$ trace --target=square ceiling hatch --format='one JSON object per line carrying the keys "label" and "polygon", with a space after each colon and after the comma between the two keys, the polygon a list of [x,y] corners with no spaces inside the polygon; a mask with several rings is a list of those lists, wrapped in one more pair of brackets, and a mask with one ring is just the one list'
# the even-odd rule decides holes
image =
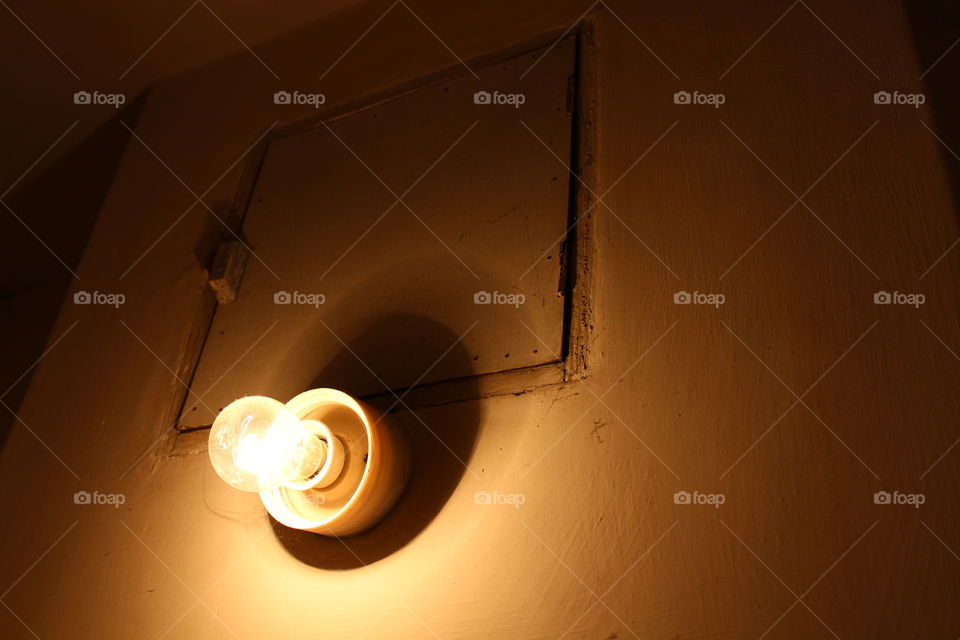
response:
{"label": "square ceiling hatch", "polygon": [[181,430],[210,425],[219,409],[241,395],[268,395],[284,401],[309,388],[331,386],[362,397],[415,386],[559,362],[564,346],[565,319],[563,247],[571,220],[570,173],[573,130],[569,91],[575,69],[576,41],[569,37],[553,48],[534,51],[477,71],[478,78],[466,74],[269,141],[243,223],[242,234],[252,250],[235,302],[218,306],[180,420]]}

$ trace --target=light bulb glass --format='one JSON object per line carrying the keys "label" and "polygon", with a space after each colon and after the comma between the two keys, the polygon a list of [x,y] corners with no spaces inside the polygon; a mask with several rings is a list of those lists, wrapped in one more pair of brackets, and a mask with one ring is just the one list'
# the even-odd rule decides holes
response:
{"label": "light bulb glass", "polygon": [[248,396],[235,401],[222,410],[215,420],[210,432],[208,450],[213,467],[222,479],[237,489],[255,492],[269,491],[289,482],[308,478],[319,469],[324,460],[326,448],[320,440],[302,425],[298,417],[283,404],[270,398],[259,396]]}

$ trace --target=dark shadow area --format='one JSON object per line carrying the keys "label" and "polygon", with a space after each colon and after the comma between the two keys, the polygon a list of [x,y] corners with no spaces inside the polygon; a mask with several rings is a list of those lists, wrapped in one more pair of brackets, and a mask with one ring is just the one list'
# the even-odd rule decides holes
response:
{"label": "dark shadow area", "polygon": [[[482,417],[480,403],[468,401],[415,412],[406,410],[392,393],[368,402],[380,411],[390,411],[390,417],[403,428],[411,446],[411,473],[405,492],[384,519],[372,529],[348,538],[332,538],[310,532],[290,529],[274,522],[278,539],[287,551],[300,561],[317,568],[336,570],[355,569],[384,558],[405,546],[430,524],[444,506],[465,473],[474,449]],[[427,318],[406,314],[393,314],[378,318],[365,328],[340,351],[317,378],[313,386],[338,388],[355,395],[359,391],[343,384],[342,372],[357,365],[357,354],[374,372],[388,371],[407,380],[417,380],[432,363],[424,361],[423,345],[443,345],[443,350],[450,349],[446,357],[469,371],[471,367],[471,358],[450,329]]]}
{"label": "dark shadow area", "polygon": [[[97,217],[105,200],[130,137],[120,120],[134,127],[142,110],[146,93],[119,109],[114,116],[56,162],[32,178],[28,175],[23,183],[3,200],[16,215],[0,206],[0,337],[0,350],[4,355],[0,370],[0,399],[12,411],[17,411],[29,384],[33,365],[42,354],[66,292],[74,278],[59,260],[76,272]],[[15,419],[7,410],[0,407],[0,449]]]}
{"label": "dark shadow area", "polygon": [[951,185],[955,204],[960,202],[960,163],[953,153],[960,153],[960,119],[957,115],[960,111],[960,83],[956,82],[960,74],[960,46],[957,42],[960,37],[960,4],[953,0],[905,0],[903,4],[912,32],[914,46],[925,87],[924,91],[935,120],[931,127],[953,152],[938,144]]}
{"label": "dark shadow area", "polygon": [[123,154],[131,137],[120,121],[126,122],[131,128],[135,126],[145,101],[144,93],[127,104],[88,137],[39,174],[27,176],[17,189],[5,198],[5,202],[30,229],[26,229],[8,210],[0,218],[0,236],[3,250],[0,286],[0,292],[9,293],[37,284],[42,285],[71,276],[57,258],[75,270],[79,263],[91,231],[109,190]]}

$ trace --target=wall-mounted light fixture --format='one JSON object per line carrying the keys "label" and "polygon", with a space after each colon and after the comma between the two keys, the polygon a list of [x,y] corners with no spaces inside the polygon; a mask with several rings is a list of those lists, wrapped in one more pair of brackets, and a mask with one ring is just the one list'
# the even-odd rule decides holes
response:
{"label": "wall-mounted light fixture", "polygon": [[210,430],[208,450],[213,467],[224,481],[240,490],[258,492],[265,507],[274,518],[287,526],[333,536],[344,536],[360,532],[376,524],[391,508],[403,490],[409,471],[409,456],[407,442],[399,428],[384,416],[345,393],[331,389],[315,389],[298,395],[286,404],[261,396],[251,396],[238,399],[223,409]]}

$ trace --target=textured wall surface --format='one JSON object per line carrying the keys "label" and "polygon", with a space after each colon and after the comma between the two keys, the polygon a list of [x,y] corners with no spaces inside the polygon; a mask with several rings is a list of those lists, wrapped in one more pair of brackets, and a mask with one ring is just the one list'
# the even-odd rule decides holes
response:
{"label": "textured wall surface", "polygon": [[[253,495],[242,495],[218,481],[204,453],[170,455],[171,430],[212,304],[205,282],[206,260],[235,208],[244,155],[266,128],[313,116],[313,108],[273,105],[274,91],[301,87],[326,93],[329,108],[361,104],[466,61],[558,37],[583,16],[585,3],[375,4],[351,10],[256,49],[162,83],[149,95],[79,267],[77,289],[125,294],[122,307],[64,304],[13,429],[0,456],[1,637],[44,638],[787,638],[956,637],[960,632],[960,529],[957,518],[960,349],[958,224],[953,186],[958,145],[940,135],[931,105],[892,104],[921,92],[950,62],[920,63],[907,18],[898,2],[801,2],[732,7],[715,3],[595,4],[583,50],[593,141],[583,189],[593,194],[589,353],[585,377],[530,392],[395,414],[407,428],[476,429],[477,439],[458,483],[419,536],[370,566],[336,570],[295,556]],[[123,495],[122,506],[73,503],[76,491]],[[522,497],[523,505],[475,504],[477,491]],[[436,472],[461,464],[436,446]],[[877,292],[891,293],[891,304],[875,304]],[[473,214],[462,201],[450,215]]]}

